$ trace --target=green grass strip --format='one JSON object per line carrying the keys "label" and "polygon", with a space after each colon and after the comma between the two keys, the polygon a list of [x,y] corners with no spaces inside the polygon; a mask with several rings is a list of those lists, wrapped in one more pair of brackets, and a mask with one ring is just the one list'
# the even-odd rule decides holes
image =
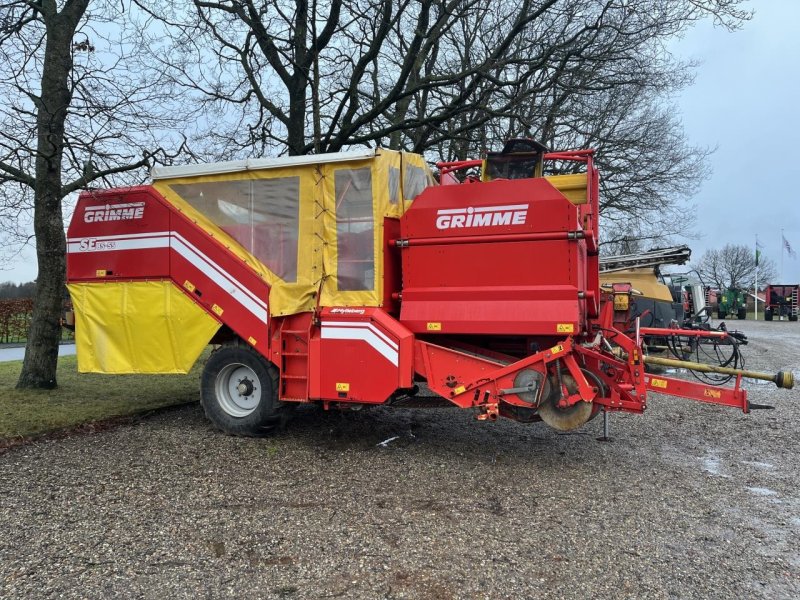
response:
{"label": "green grass strip", "polygon": [[35,436],[92,422],[133,415],[152,410],[199,400],[199,375],[205,360],[205,355],[199,359],[188,375],[116,375],[78,374],[75,356],[60,357],[57,374],[58,388],[54,390],[19,390],[14,388],[22,367],[22,361],[0,363],[0,440]]}

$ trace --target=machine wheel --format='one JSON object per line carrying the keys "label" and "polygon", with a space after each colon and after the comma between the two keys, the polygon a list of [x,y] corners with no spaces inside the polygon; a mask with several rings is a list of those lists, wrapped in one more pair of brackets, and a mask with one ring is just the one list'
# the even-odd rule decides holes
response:
{"label": "machine wheel", "polygon": [[723,311],[719,310],[721,311],[718,311],[718,319],[721,320],[725,319],[727,315],[727,313]]}
{"label": "machine wheel", "polygon": [[789,315],[789,321],[798,321],[798,315]]}
{"label": "machine wheel", "polygon": [[740,320],[745,320],[747,317],[747,312],[746,308],[739,308],[737,312],[737,318]]}
{"label": "machine wheel", "polygon": [[764,314],[764,317],[765,321],[772,321],[773,319],[773,314],[771,310],[766,310]]}
{"label": "machine wheel", "polygon": [[201,377],[201,403],[208,419],[220,430],[228,434],[242,436],[257,436],[266,434],[280,424],[285,413],[285,405],[278,400],[278,386],[279,374],[277,368],[250,347],[243,344],[232,344],[222,346],[213,352],[207,362]]}
{"label": "machine wheel", "polygon": [[[569,431],[580,427],[589,421],[596,413],[592,402],[580,401],[567,408],[560,408],[556,404],[560,398],[561,392],[554,380],[551,386],[553,390],[549,397],[539,405],[538,415],[548,426],[560,431]],[[571,395],[578,392],[577,384],[573,376],[568,373],[562,373],[562,381]]]}

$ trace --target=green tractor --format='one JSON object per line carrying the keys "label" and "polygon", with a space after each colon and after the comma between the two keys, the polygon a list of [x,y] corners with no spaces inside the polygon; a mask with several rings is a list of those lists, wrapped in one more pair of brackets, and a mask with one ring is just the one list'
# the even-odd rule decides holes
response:
{"label": "green tractor", "polygon": [[746,295],[744,291],[734,288],[730,288],[719,293],[718,300],[718,319],[724,319],[729,315],[734,315],[741,320],[746,319]]}

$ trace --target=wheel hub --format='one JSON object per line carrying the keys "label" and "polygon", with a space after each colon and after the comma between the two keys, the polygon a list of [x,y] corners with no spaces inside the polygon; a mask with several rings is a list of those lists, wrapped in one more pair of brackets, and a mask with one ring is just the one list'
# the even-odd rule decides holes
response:
{"label": "wheel hub", "polygon": [[217,376],[215,384],[215,393],[220,406],[225,412],[231,416],[239,418],[245,417],[254,412],[261,402],[261,386],[258,376],[254,370],[245,364],[233,363],[224,367]]}
{"label": "wheel hub", "polygon": [[236,388],[240,396],[249,396],[253,393],[254,389],[253,382],[246,378],[240,381]]}

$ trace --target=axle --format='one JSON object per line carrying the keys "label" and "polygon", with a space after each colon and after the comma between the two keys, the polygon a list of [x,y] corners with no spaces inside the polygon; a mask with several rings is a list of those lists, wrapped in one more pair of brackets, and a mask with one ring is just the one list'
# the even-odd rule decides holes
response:
{"label": "axle", "polygon": [[777,388],[792,389],[794,382],[793,373],[790,371],[780,371],[775,374],[771,374],[737,369],[694,362],[649,356],[645,356],[643,361],[647,364],[664,366],[676,368],[683,368],[695,371],[710,373],[716,373],[737,376],[741,376],[761,380],[770,381],[776,384]]}

